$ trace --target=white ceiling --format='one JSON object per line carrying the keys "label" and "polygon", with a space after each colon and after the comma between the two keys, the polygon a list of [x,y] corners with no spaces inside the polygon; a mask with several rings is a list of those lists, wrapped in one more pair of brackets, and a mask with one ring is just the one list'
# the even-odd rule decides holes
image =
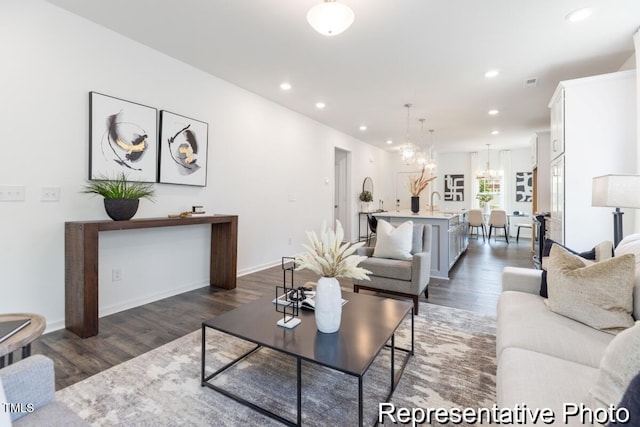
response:
{"label": "white ceiling", "polygon": [[[346,32],[330,38],[318,34],[306,23],[306,11],[322,0],[48,0],[54,4],[309,117],[383,149],[396,148],[406,135],[406,103],[411,103],[411,140],[421,142],[419,118],[426,118],[425,129],[434,129],[433,139],[439,152],[483,149],[488,142],[496,149],[526,145],[535,131],[548,130],[548,102],[559,81],[616,71],[634,54],[633,35],[640,25],[640,0],[341,0],[355,12],[355,22]],[[567,13],[586,6],[593,8],[593,14],[588,20],[572,24],[565,20]],[[499,68],[500,76],[490,81],[483,76],[486,70]],[[524,88],[526,78],[539,78],[538,87]],[[286,93],[278,87],[285,80],[294,87]],[[323,111],[315,108],[317,100],[327,103]],[[501,110],[497,116],[488,116],[487,111],[494,108]],[[500,135],[489,135],[493,129],[500,129]],[[395,142],[391,147],[384,143],[388,138]],[[363,123],[369,130],[358,130]],[[421,141],[431,142],[428,134]]]}

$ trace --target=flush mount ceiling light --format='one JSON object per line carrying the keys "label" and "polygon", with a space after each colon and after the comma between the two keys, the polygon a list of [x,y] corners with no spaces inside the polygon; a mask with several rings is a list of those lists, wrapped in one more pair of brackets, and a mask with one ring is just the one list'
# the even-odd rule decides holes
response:
{"label": "flush mount ceiling light", "polygon": [[366,131],[368,129],[366,125],[361,125],[359,128],[360,131]]}
{"label": "flush mount ceiling light", "polygon": [[499,70],[495,69],[487,71],[484,75],[485,77],[490,79],[493,78],[497,77],[499,74]]}
{"label": "flush mount ceiling light", "polygon": [[494,116],[492,115],[496,115],[499,114],[499,110],[495,109],[493,109],[488,111],[488,114]]}
{"label": "flush mount ceiling light", "polygon": [[588,8],[583,8],[572,12],[565,16],[565,19],[570,22],[578,22],[587,19],[592,13],[592,9]]}
{"label": "flush mount ceiling light", "polygon": [[284,82],[280,84],[280,88],[285,91],[291,90],[292,86],[291,84],[287,82]]}
{"label": "flush mount ceiling light", "polygon": [[391,139],[388,139],[386,142],[386,144],[390,145],[394,143],[393,142]]}
{"label": "flush mount ceiling light", "polygon": [[323,102],[317,102],[315,105],[317,109],[324,109],[326,106],[327,105]]}
{"label": "flush mount ceiling light", "polygon": [[354,22],[354,12],[347,6],[334,0],[323,0],[323,2],[311,8],[307,14],[307,21],[316,31],[326,36],[333,36],[341,33],[347,29]]}

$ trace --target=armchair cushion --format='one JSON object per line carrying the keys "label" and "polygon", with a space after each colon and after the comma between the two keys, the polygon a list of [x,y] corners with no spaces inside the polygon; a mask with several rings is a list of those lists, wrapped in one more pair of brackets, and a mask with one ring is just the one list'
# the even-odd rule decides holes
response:
{"label": "armchair cushion", "polygon": [[370,271],[372,275],[380,277],[409,281],[412,279],[412,261],[405,261],[382,258],[369,258],[361,263],[362,267]]}
{"label": "armchair cushion", "polygon": [[373,257],[380,258],[385,258],[403,260],[409,260],[412,258],[413,236],[414,226],[412,221],[407,221],[403,223],[396,228],[384,220],[379,220],[376,233],[376,242]]}

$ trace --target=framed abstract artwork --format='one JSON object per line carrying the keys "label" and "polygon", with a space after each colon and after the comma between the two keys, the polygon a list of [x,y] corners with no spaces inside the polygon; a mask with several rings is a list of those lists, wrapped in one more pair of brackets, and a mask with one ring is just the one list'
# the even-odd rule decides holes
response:
{"label": "framed abstract artwork", "polygon": [[533,190],[533,172],[516,172],[516,192],[515,190],[516,197],[516,202],[532,202]]}
{"label": "framed abstract artwork", "polygon": [[464,201],[464,174],[452,174],[450,175],[445,175],[444,184],[444,201],[452,201],[459,202]]}
{"label": "framed abstract artwork", "polygon": [[160,113],[160,159],[159,163],[160,173],[159,182],[165,183],[200,186],[206,186],[207,172],[208,124],[200,121],[163,110]]}
{"label": "framed abstract artwork", "polygon": [[120,174],[124,173],[129,181],[150,182],[156,182],[158,173],[157,166],[158,151],[157,144],[157,110],[151,107],[90,91],[90,122],[89,179],[96,179],[113,178]]}

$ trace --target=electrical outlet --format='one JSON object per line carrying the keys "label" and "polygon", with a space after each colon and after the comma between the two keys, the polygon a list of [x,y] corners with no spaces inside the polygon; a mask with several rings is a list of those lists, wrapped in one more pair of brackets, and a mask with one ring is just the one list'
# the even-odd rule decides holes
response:
{"label": "electrical outlet", "polygon": [[25,186],[10,186],[4,185],[0,187],[0,201],[24,201],[25,197]]}
{"label": "electrical outlet", "polygon": [[56,186],[49,186],[47,187],[41,187],[41,195],[40,200],[43,202],[58,202],[60,199],[60,187]]}
{"label": "electrical outlet", "polygon": [[113,282],[122,280],[122,274],[121,269],[117,268],[113,268],[115,269],[112,269],[112,280]]}

